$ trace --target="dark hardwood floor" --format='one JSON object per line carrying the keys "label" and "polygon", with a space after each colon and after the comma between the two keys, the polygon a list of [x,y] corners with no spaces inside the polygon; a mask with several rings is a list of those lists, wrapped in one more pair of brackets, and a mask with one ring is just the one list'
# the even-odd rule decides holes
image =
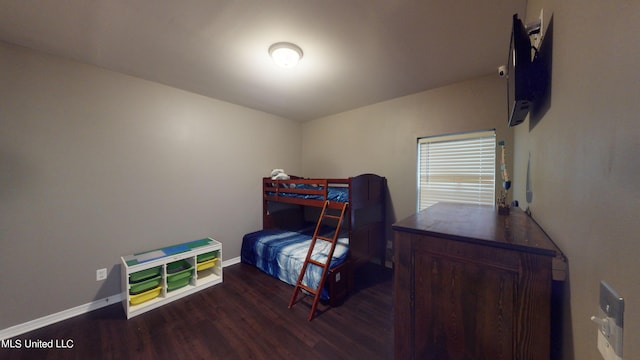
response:
{"label": "dark hardwood floor", "polygon": [[[316,359],[389,359],[393,358],[392,277],[390,270],[372,265],[357,273],[360,284],[341,306],[330,308],[319,304],[321,312],[310,322],[306,320],[312,298],[306,297],[291,309],[287,308],[293,287],[271,277],[248,265],[238,264],[225,268],[223,283],[128,320],[120,304],[116,304],[21,335],[13,339],[22,342],[22,349],[0,348],[0,359]],[[25,349],[25,342],[59,340],[61,344],[74,345],[67,349]]]}

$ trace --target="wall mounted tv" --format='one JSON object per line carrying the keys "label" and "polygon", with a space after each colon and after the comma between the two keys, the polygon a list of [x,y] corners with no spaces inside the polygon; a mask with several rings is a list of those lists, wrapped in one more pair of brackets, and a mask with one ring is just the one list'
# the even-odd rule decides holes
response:
{"label": "wall mounted tv", "polygon": [[508,122],[509,126],[515,126],[523,122],[530,110],[535,97],[534,80],[535,76],[534,63],[532,60],[532,50],[529,33],[520,19],[514,13],[507,67],[507,91],[508,113]]}

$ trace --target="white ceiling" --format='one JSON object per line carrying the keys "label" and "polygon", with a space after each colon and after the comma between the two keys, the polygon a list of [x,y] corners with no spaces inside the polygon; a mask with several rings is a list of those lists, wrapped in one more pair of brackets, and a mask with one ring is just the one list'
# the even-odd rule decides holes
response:
{"label": "white ceiling", "polygon": [[[467,79],[496,72],[497,67],[507,60],[512,14],[517,13],[524,19],[527,0],[180,0],[70,0],[46,1],[0,0],[0,39],[47,52],[288,118],[303,121],[324,116]],[[268,57],[268,46],[279,41],[293,42],[303,48],[304,58],[295,69],[279,69]]]}

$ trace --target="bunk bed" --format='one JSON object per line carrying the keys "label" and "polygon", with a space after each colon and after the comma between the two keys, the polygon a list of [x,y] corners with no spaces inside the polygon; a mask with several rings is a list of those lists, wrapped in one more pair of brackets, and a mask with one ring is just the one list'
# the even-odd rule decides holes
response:
{"label": "bunk bed", "polygon": [[[263,213],[263,229],[244,235],[241,252],[241,262],[258,267],[261,270],[292,285],[295,284],[311,240],[320,210],[328,200],[327,208],[340,210],[346,201],[348,204],[338,242],[331,261],[330,270],[320,297],[331,305],[337,305],[353,287],[355,279],[353,274],[361,266],[372,261],[383,264],[386,244],[385,218],[386,178],[373,174],[363,174],[347,178],[304,178],[291,175],[289,180],[274,180],[270,178],[263,178],[262,183]],[[310,281],[319,281],[320,275],[309,273],[321,269],[307,268]],[[315,256],[322,257],[322,251],[316,247],[314,253],[318,250]]]}

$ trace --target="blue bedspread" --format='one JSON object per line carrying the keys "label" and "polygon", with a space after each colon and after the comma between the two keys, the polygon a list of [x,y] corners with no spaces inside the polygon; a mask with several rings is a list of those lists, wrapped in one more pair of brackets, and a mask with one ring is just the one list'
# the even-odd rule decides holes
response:
{"label": "blue bedspread", "polygon": [[[348,187],[329,187],[327,190],[327,200],[337,202],[348,202],[349,199],[348,194]],[[323,200],[323,197],[320,195],[308,194],[297,194],[284,191],[279,193],[279,196],[286,197],[293,197],[297,198],[310,199]],[[324,187],[319,186],[315,186],[304,184],[295,184],[295,188],[298,189],[320,190]],[[268,195],[275,196],[275,192],[269,192]]]}
{"label": "blue bedspread", "polygon": [[[277,229],[265,229],[244,235],[241,251],[241,261],[255,266],[266,273],[292,285],[296,283],[307,253],[315,227],[309,226],[296,232]],[[330,269],[346,261],[348,250],[348,237],[340,237],[336,246],[331,263]],[[309,265],[303,283],[312,288],[317,288],[322,272],[321,267]],[[311,258],[321,262],[326,262],[330,244],[324,241],[318,240]],[[328,237],[333,237],[332,228],[321,232]],[[321,295],[321,299],[328,299],[328,291],[323,289]]]}

